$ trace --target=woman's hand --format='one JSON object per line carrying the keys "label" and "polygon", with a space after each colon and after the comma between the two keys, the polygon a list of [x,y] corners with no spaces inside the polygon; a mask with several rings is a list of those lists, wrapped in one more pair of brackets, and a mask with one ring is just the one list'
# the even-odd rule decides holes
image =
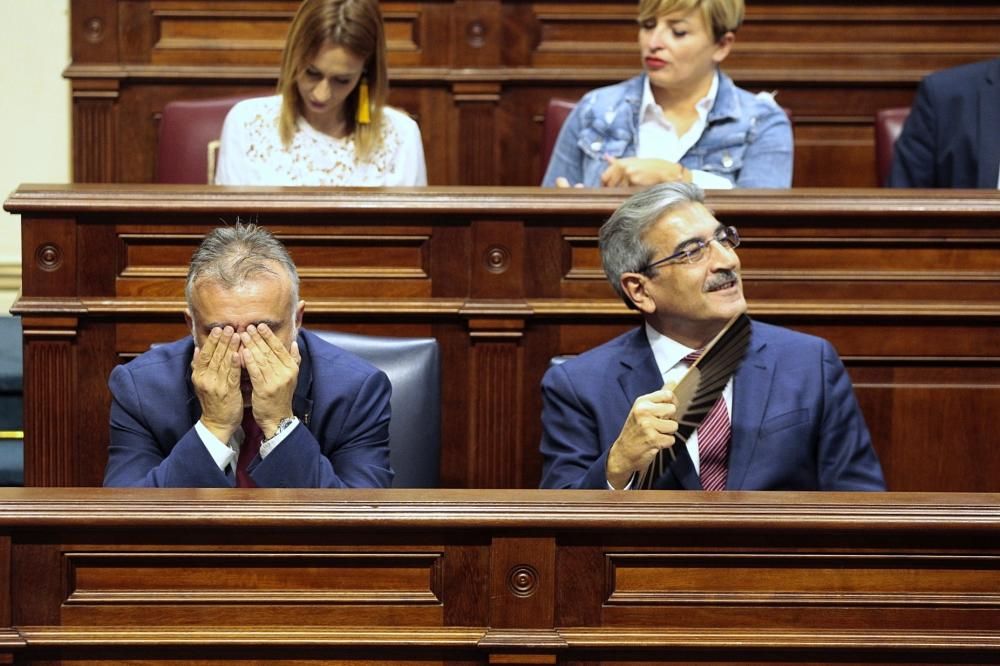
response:
{"label": "woman's hand", "polygon": [[606,156],[609,166],[601,175],[602,186],[609,187],[649,186],[664,182],[691,182],[691,172],[681,164],[662,159],[633,157],[621,158]]}

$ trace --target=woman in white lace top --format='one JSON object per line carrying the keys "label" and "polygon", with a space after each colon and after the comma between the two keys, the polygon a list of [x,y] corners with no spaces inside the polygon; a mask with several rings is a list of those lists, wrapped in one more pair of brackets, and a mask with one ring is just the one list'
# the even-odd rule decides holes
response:
{"label": "woman in white lace top", "polygon": [[426,170],[419,126],[406,114],[385,105],[387,94],[386,49],[381,13],[376,0],[304,0],[292,22],[285,47],[278,87],[279,95],[245,100],[232,108],[224,123],[215,183],[225,185],[426,186]]}

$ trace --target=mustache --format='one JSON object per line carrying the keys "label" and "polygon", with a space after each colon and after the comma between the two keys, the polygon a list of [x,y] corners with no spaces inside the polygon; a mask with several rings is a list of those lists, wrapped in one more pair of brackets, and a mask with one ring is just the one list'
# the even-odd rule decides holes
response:
{"label": "mustache", "polygon": [[739,275],[736,271],[730,270],[724,270],[712,275],[705,285],[705,291],[712,291],[719,288],[724,285],[731,282],[735,282],[739,280]]}

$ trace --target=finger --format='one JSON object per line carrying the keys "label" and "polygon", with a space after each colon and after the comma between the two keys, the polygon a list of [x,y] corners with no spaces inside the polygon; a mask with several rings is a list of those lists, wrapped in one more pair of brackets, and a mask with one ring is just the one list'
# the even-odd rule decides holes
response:
{"label": "finger", "polygon": [[217,347],[222,332],[220,328],[216,327],[211,330],[204,343],[199,353],[196,345],[196,357],[200,359],[202,367],[206,367],[209,365]]}
{"label": "finger", "polygon": [[245,367],[253,385],[257,385],[264,381],[264,376],[261,368],[256,358],[250,349],[246,345],[239,351]]}
{"label": "finger", "polygon": [[289,366],[294,363],[288,351],[280,339],[274,333],[267,324],[262,323],[256,326],[256,331],[266,345],[282,364]]}
{"label": "finger", "polygon": [[623,167],[617,164],[609,169],[610,170],[607,187],[620,187],[626,182],[626,178]]}
{"label": "finger", "polygon": [[671,402],[646,402],[642,404],[644,413],[652,416],[658,419],[667,419],[672,418],[676,415],[677,409],[675,404]]}
{"label": "finger", "polygon": [[291,348],[291,356],[297,367],[301,364],[301,356],[298,345],[297,340],[293,340]]}
{"label": "finger", "polygon": [[613,185],[615,167],[609,166],[601,175],[601,182],[602,186],[608,187],[612,187]]}
{"label": "finger", "polygon": [[[240,364],[240,355],[239,353],[241,342],[240,336],[234,333],[230,337],[226,351],[230,366],[231,366],[234,362],[239,372]],[[224,363],[220,365],[220,372],[227,372],[232,368],[227,368]]]}
{"label": "finger", "polygon": [[214,350],[208,366],[219,371],[228,365],[228,356],[234,334],[234,329],[228,325],[222,329],[213,328],[213,336],[217,329],[220,333]]}
{"label": "finger", "polygon": [[234,335],[232,339],[235,344],[231,344],[230,362],[226,378],[228,386],[232,389],[238,389],[241,381],[241,355],[239,347],[239,337]]}
{"label": "finger", "polygon": [[675,444],[676,440],[675,436],[670,435],[666,435],[663,437],[658,439],[654,444],[657,448],[661,450],[671,448]]}
{"label": "finger", "polygon": [[653,428],[662,435],[672,435],[677,432],[679,425],[675,420],[668,418],[659,418],[653,420]]}
{"label": "finger", "polygon": [[262,377],[266,377],[273,355],[258,333],[255,326],[251,325],[241,334],[244,341],[244,349],[248,351],[252,360],[259,371]]}
{"label": "finger", "polygon": [[656,404],[668,404],[666,403],[675,404],[675,396],[673,392],[666,388],[664,388],[640,397],[640,399]]}

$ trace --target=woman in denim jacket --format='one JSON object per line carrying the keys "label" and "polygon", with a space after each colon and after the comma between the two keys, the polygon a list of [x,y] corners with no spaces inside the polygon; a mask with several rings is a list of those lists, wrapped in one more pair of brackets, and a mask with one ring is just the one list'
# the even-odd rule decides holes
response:
{"label": "woman in denim jacket", "polygon": [[737,87],[718,67],[730,51],[744,14],[744,0],[639,0],[639,44],[645,72],[635,78],[589,92],[582,98],[561,128],[542,186],[614,187],[643,186],[672,181],[694,182],[705,188],[760,187],[786,188],[791,186],[793,146],[790,121],[769,93],[752,94]]}

